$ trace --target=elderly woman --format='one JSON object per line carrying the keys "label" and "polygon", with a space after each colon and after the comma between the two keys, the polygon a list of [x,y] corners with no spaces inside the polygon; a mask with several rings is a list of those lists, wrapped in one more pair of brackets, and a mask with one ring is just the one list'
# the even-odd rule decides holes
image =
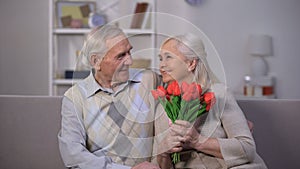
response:
{"label": "elderly woman", "polygon": [[[180,84],[184,82],[190,83],[195,82],[202,86],[203,93],[209,91],[214,92],[216,99],[216,103],[209,112],[202,115],[198,118],[194,124],[187,121],[179,120],[172,124],[168,123],[168,118],[161,105],[158,105],[157,110],[158,117],[155,126],[155,130],[158,142],[157,152],[158,156],[157,160],[161,168],[207,168],[211,169],[218,168],[267,168],[263,161],[256,152],[255,142],[249,129],[246,118],[233,97],[227,89],[225,85],[219,84],[209,67],[206,60],[206,52],[202,40],[191,34],[186,34],[169,38],[162,44],[159,56],[160,60],[160,70],[162,77],[164,83],[169,83],[175,80]],[[182,159],[173,166],[172,165],[170,154],[178,151]]]}

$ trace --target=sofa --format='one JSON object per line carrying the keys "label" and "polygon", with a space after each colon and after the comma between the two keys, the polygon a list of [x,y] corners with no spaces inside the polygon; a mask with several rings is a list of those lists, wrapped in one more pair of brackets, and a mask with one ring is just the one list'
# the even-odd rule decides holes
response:
{"label": "sofa", "polygon": [[[61,159],[58,148],[57,136],[60,126],[61,117],[60,113],[62,97],[56,96],[0,96],[0,133],[1,137],[0,146],[0,169],[41,169],[61,169],[65,168]],[[299,119],[300,121],[300,100],[238,100],[238,103],[244,112],[248,119],[254,123],[254,136],[256,143],[258,152],[265,161],[267,165],[270,169],[295,169],[300,167],[300,161],[297,154],[300,152],[300,137],[298,130],[300,127]]]}
{"label": "sofa", "polygon": [[0,149],[0,169],[61,169],[65,168],[59,154],[57,136],[60,126],[61,118],[60,114],[61,104],[61,97],[33,96],[0,96],[0,117],[1,121],[0,126],[0,136],[1,140]]}

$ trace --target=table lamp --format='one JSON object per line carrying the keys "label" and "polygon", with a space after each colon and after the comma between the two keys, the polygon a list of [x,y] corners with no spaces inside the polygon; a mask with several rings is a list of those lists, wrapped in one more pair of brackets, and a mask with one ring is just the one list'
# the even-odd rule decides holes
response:
{"label": "table lamp", "polygon": [[266,76],[268,72],[268,66],[266,60],[263,58],[266,56],[271,56],[272,54],[272,40],[271,36],[259,34],[253,34],[249,36],[249,54],[255,57],[255,59],[252,64],[252,70],[253,76],[257,77]]}

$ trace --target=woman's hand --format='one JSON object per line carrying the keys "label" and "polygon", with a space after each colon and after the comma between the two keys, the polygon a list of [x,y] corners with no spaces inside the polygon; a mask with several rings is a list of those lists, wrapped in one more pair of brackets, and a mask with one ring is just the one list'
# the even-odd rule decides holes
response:
{"label": "woman's hand", "polygon": [[183,148],[184,144],[189,147],[186,143],[190,143],[190,142],[194,143],[197,142],[199,134],[193,126],[192,128],[192,124],[187,121],[181,120],[176,120],[175,123],[170,123],[170,126],[167,132],[167,134],[163,140],[160,144],[159,148],[160,152],[165,152],[170,153],[179,152],[183,150]]}
{"label": "woman's hand", "polygon": [[220,146],[218,140],[215,138],[207,138],[202,136],[192,124],[186,121],[180,120],[176,120],[175,123],[170,125],[169,131],[169,135],[165,137],[164,144],[161,145],[163,146],[167,146],[169,151],[166,151],[169,153],[178,152],[182,150],[183,148],[188,149],[195,149],[196,151],[200,151],[214,156],[219,158],[223,158],[223,157],[220,150]]}
{"label": "woman's hand", "polygon": [[167,133],[163,139],[160,143],[158,147],[158,152],[161,153],[165,152],[167,153],[171,153],[178,152],[182,151],[183,147],[182,148],[183,144],[186,140],[184,136],[185,135],[179,134],[183,132],[184,132],[184,128],[181,128],[179,125],[175,124],[171,124],[169,130],[168,128]]}
{"label": "woman's hand", "polygon": [[200,151],[211,155],[219,158],[223,158],[222,154],[221,153],[220,146],[218,140],[215,138],[207,138],[201,135],[197,130],[195,126],[188,122],[187,121],[177,120],[174,125],[171,125],[171,129],[178,134],[182,136],[183,136],[184,143],[183,147],[187,149],[195,149],[196,151]]}
{"label": "woman's hand", "polygon": [[200,141],[204,139],[199,133],[196,128],[192,124],[187,121],[179,120],[175,121],[175,124],[172,124],[171,129],[172,130],[176,133],[184,138],[184,143],[183,147],[186,149],[195,149],[197,145],[198,146],[199,146]]}

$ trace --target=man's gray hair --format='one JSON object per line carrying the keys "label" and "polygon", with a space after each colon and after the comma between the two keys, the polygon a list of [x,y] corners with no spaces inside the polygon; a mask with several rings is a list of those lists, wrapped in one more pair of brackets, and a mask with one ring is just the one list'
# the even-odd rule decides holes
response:
{"label": "man's gray hair", "polygon": [[84,65],[90,68],[92,66],[90,62],[91,56],[96,55],[101,58],[103,58],[108,51],[109,50],[106,44],[106,41],[113,38],[123,35],[122,36],[126,37],[124,32],[121,29],[114,25],[103,25],[105,26],[100,26],[93,29],[91,31],[87,36],[86,41],[85,39],[84,44],[80,53],[80,57]]}

